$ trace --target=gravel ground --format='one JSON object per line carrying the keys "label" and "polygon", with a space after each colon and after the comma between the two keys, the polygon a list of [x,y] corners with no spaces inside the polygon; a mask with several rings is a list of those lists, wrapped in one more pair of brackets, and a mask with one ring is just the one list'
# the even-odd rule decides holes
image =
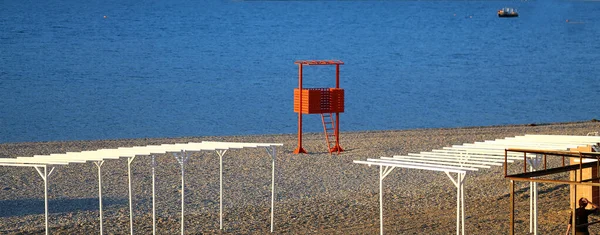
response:
{"label": "gravel ground", "polygon": [[[285,144],[277,150],[275,234],[379,234],[379,203],[378,168],[352,163],[353,160],[420,152],[452,145],[529,134],[556,134],[585,135],[589,132],[600,131],[600,121],[585,122],[440,129],[426,129],[391,131],[342,132],[341,145],[346,151],[339,155],[329,155],[326,151],[324,136],[320,133],[304,134],[303,145],[310,154],[298,155],[291,154],[296,146],[296,134],[276,135],[142,139],[24,143],[0,144],[0,157],[12,157],[143,145],[200,141],[272,142]],[[271,160],[264,149],[229,150],[224,157],[224,229],[219,230],[219,158],[215,152],[194,153],[186,166],[186,234],[269,234],[270,210]],[[453,234],[456,230],[456,189],[444,173],[404,169],[395,169],[384,181],[384,200],[385,232],[391,234]],[[99,229],[97,167],[92,163],[56,167],[49,179],[50,233],[55,234],[97,233]],[[33,168],[0,167],[0,234],[39,234],[44,232],[44,210],[43,181]],[[468,234],[507,234],[509,226],[509,204],[508,183],[503,177],[502,166],[467,173],[465,185],[466,230]],[[125,234],[129,232],[129,215],[127,179],[127,159],[106,161],[102,167],[104,220],[104,232],[108,234]],[[180,168],[173,155],[159,155],[157,159],[157,234],[180,234]],[[539,234],[555,234],[564,232],[569,213],[568,186],[554,184],[539,184]],[[149,157],[137,157],[132,164],[134,213],[134,227],[137,234],[148,234],[152,232],[151,209],[151,161]],[[527,183],[517,183],[516,234],[526,234],[529,229]],[[591,226],[592,232],[600,231],[600,226]],[[519,169],[519,163],[510,166]]]}

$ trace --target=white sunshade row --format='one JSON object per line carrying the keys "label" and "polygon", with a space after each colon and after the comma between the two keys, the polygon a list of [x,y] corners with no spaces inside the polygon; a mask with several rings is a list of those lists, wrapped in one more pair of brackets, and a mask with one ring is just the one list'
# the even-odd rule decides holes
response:
{"label": "white sunshade row", "polygon": [[[463,172],[476,170],[479,168],[488,168],[491,166],[500,166],[504,163],[505,157],[505,149],[512,148],[526,148],[546,150],[567,150],[573,148],[600,143],[600,136],[581,136],[559,135],[525,135],[481,142],[469,143],[436,149],[429,152],[411,153],[402,156],[382,157],[379,159],[367,159],[367,161],[354,161],[354,163],[384,166],[452,172],[460,171]],[[523,160],[524,153],[512,152],[508,152],[507,161],[510,163],[516,160]],[[455,171],[447,171],[452,168]],[[528,154],[527,157],[533,156]]]}
{"label": "white sunshade row", "polygon": [[190,152],[225,150],[233,149],[250,148],[265,147],[282,146],[282,144],[276,143],[249,143],[227,142],[222,142],[205,141],[198,143],[193,142],[185,143],[155,145],[128,147],[124,147],[113,149],[102,149],[93,151],[69,152],[62,154],[38,155],[32,157],[0,158],[0,164],[31,164],[54,165],[66,165],[72,163],[83,163],[91,161],[101,161],[110,159],[129,158],[137,156],[144,156],[158,154],[175,153],[183,151]]}
{"label": "white sunshade row", "polygon": [[440,167],[422,166],[418,166],[406,164],[402,164],[401,162],[395,163],[397,162],[385,162],[371,161],[374,159],[369,159],[366,161],[361,161],[355,160],[354,163],[365,164],[369,165],[384,166],[395,167],[408,168],[426,170],[437,171],[450,172],[459,173],[463,173],[467,172],[465,170],[461,170],[451,169]]}
{"label": "white sunshade row", "polygon": [[[353,163],[379,166],[380,233],[383,234],[383,180],[394,168],[403,168],[445,172],[457,189],[457,211],[456,230],[457,234],[465,234],[464,185],[464,178],[467,171],[476,171],[481,168],[489,168],[493,166],[500,166],[504,164],[505,158],[508,163],[517,160],[524,160],[528,158],[539,157],[535,154],[509,151],[505,150],[510,148],[531,149],[548,150],[553,151],[560,150],[564,151],[581,146],[594,145],[600,142],[600,136],[581,136],[527,135],[467,144],[455,145],[441,149],[433,150],[429,152],[411,153],[403,156],[383,157],[379,159],[369,159],[365,161],[355,160]],[[530,213],[530,217],[535,219],[535,226],[537,229],[537,214]],[[459,173],[455,179],[450,173]],[[537,187],[533,185],[535,191],[537,196]],[[537,208],[537,201],[535,201],[534,207]]]}
{"label": "white sunshade row", "polygon": [[410,162],[419,162],[433,164],[438,164],[440,163],[444,165],[464,167],[489,168],[491,166],[486,164],[490,164],[492,163],[482,162],[471,161],[464,163],[459,163],[450,159],[439,159],[427,157],[411,156],[394,156],[393,158],[385,157],[381,157],[381,159],[388,160],[400,160]]}

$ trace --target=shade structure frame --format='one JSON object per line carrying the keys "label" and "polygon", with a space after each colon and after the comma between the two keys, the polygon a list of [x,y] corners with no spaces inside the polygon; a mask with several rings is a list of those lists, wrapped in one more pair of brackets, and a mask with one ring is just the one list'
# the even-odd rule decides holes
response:
{"label": "shade structure frame", "polygon": [[[482,161],[489,162],[504,163],[505,156],[495,155],[492,156],[479,153],[475,153],[467,151],[455,151],[447,150],[441,149],[443,150],[432,150],[431,152],[411,153],[406,154],[409,156],[430,157],[434,157],[440,159],[440,158],[464,160],[475,161]],[[511,163],[516,160],[521,160],[523,156],[509,156],[508,160]]]}
{"label": "shade structure frame", "polygon": [[[449,171],[445,172],[453,182],[457,189],[457,235],[460,227],[464,234],[465,223],[464,216],[464,184],[464,174],[476,168],[488,168],[506,164],[518,161],[524,161],[531,166],[533,171],[540,168],[532,163],[539,157],[535,154],[508,153],[504,151],[512,147],[529,148],[541,148],[547,150],[567,150],[575,147],[600,143],[600,136],[538,135],[526,135],[494,140],[456,145],[433,150],[429,152],[411,153],[404,155],[396,155],[392,157],[380,157],[380,159],[355,160],[353,163],[380,166],[380,192],[381,194],[382,179],[394,168],[405,168],[444,172],[444,169],[453,169],[449,166],[456,167],[463,171]],[[537,183],[531,183],[530,188],[531,197],[530,206],[530,232],[537,235],[537,195]],[[459,178],[453,180],[450,173],[456,173]],[[380,229],[383,235],[383,225],[381,224]],[[380,220],[382,221],[384,216],[380,215]],[[380,214],[382,209],[380,203]]]}
{"label": "shade structure frame", "polygon": [[394,156],[393,158],[381,157],[381,159],[401,159],[405,161],[411,161],[418,162],[435,164],[438,163],[446,165],[454,166],[467,167],[486,168],[490,168],[491,166],[489,165],[499,166],[503,165],[495,162],[491,163],[481,162],[465,160],[460,162],[448,161],[445,159],[439,159],[428,157],[415,157],[408,155],[410,156]]}
{"label": "shade structure frame", "polygon": [[[464,179],[466,175],[466,171],[453,172],[457,174],[457,178],[456,180],[450,175],[450,171],[444,171],[448,176],[454,185],[457,189],[457,224],[456,231],[457,235],[461,234],[464,235],[465,233],[465,225],[464,190]],[[396,168],[401,166],[388,165],[380,164],[372,164],[379,166],[379,208],[380,234],[383,235],[384,233],[384,225],[383,202],[383,180]],[[366,163],[362,163],[360,164],[368,164]],[[361,162],[357,162],[354,163],[359,163]]]}
{"label": "shade structure frame", "polygon": [[185,230],[185,165],[187,162],[189,158],[188,152],[184,151],[186,150],[181,150],[181,152],[179,153],[173,153],[174,156],[180,165],[181,171],[181,223],[181,229],[180,231],[182,235],[184,234]]}
{"label": "shade structure frame", "polygon": [[155,175],[156,161],[155,162],[156,155],[152,153],[151,158],[152,178],[152,217],[153,235],[156,234],[156,201],[155,197],[156,193],[156,179]]}
{"label": "shade structure frame", "polygon": [[220,210],[219,217],[219,222],[220,230],[223,230],[223,212],[222,214],[223,208],[223,157],[227,151],[228,150],[215,150],[216,153],[219,157],[219,185],[220,183],[219,190],[219,212]]}
{"label": "shade structure frame", "polygon": [[101,168],[104,162],[104,160],[100,161],[97,161],[93,163],[97,166],[98,172],[98,192],[99,198],[99,223],[100,235],[104,234],[103,233],[103,213],[102,194],[102,181]]}
{"label": "shade structure frame", "polygon": [[129,219],[130,227],[130,234],[132,235],[134,234],[133,221],[133,209],[132,190],[132,184],[131,169],[131,165],[134,159],[135,159],[135,155],[134,157],[128,158],[127,159],[128,179],[128,189],[129,209],[129,213],[130,221]]}
{"label": "shade structure frame", "polygon": [[[49,234],[48,223],[48,212],[47,189],[49,176],[53,171],[55,166],[66,165],[77,163],[93,162],[98,169],[98,181],[100,234],[103,234],[102,193],[102,165],[105,160],[113,160],[123,158],[127,158],[127,167],[128,173],[130,224],[129,229],[132,235],[134,231],[133,222],[133,205],[131,187],[132,182],[131,165],[136,157],[141,156],[147,156],[152,157],[153,217],[153,234],[156,233],[156,217],[155,197],[156,193],[155,184],[155,167],[157,166],[155,159],[157,154],[183,153],[187,154],[185,158],[180,158],[182,169],[182,179],[184,179],[184,168],[188,152],[217,151],[226,151],[230,149],[255,148],[265,147],[272,159],[273,168],[272,171],[272,189],[275,190],[275,155],[277,146],[283,146],[283,144],[277,143],[249,143],[227,142],[204,141],[199,143],[197,142],[143,146],[125,147],[114,149],[102,149],[94,151],[70,152],[62,154],[38,155],[31,157],[0,158],[0,166],[15,167],[33,167],[42,177],[45,182],[44,186],[45,202],[45,218],[46,234]],[[273,232],[274,224],[274,199],[275,192],[272,191],[271,212],[271,232]],[[182,181],[182,211],[184,211],[184,181]],[[184,230],[184,222],[182,224],[182,234]],[[184,217],[182,212],[182,222]],[[46,170],[51,167],[50,171]]]}
{"label": "shade structure frame", "polygon": [[48,185],[49,177],[55,169],[56,168],[52,167],[49,173],[48,170],[48,166],[43,166],[43,167],[43,171],[39,169],[42,168],[42,167],[36,166],[35,165],[35,169],[44,181],[44,207],[45,225],[45,234],[47,235],[49,234],[48,219],[49,210],[48,209]]}

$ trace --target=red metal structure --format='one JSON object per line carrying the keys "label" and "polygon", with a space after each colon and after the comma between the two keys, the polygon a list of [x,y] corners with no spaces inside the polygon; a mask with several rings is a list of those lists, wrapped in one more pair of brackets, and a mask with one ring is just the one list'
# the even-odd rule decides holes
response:
{"label": "red metal structure", "polygon": [[[339,154],[343,150],[339,144],[339,113],[344,112],[344,90],[339,87],[339,77],[340,67],[344,62],[337,60],[300,60],[295,62],[299,67],[299,83],[298,88],[294,90],[294,112],[298,112],[298,147],[294,150],[294,154],[307,153],[302,146],[302,114],[321,114],[321,117],[324,129],[325,137],[329,153],[335,152]],[[303,66],[315,66],[318,65],[336,65],[336,84],[335,88],[302,88],[303,70]],[[332,147],[332,137],[334,142]]]}

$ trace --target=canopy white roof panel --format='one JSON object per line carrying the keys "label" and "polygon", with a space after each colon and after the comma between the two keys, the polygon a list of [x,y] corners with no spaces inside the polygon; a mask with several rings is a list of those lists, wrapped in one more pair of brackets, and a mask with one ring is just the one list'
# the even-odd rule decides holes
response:
{"label": "canopy white roof panel", "polygon": [[[428,170],[432,167],[438,169],[445,169],[445,167],[465,167],[461,170],[470,171],[477,170],[477,168],[489,168],[489,166],[501,166],[504,161],[505,153],[505,149],[512,148],[531,148],[547,150],[566,150],[580,146],[592,145],[600,143],[600,136],[580,136],[558,135],[526,135],[524,136],[509,137],[502,139],[490,140],[482,142],[469,143],[433,150],[431,152],[411,153],[401,156],[393,156],[393,158],[380,158],[385,161],[373,159],[367,159],[367,161],[354,161],[355,163],[373,165],[372,162],[379,162],[376,165],[421,169],[417,163],[424,164],[422,169]],[[508,161],[523,160],[523,153],[509,152]]]}
{"label": "canopy white roof panel", "polygon": [[65,165],[73,163],[83,163],[93,161],[100,161],[112,159],[127,158],[131,158],[137,156],[147,156],[155,154],[159,154],[174,153],[183,151],[190,152],[224,150],[247,148],[268,147],[283,146],[279,143],[249,143],[227,142],[222,142],[205,141],[198,143],[194,142],[186,143],[155,145],[127,147],[122,147],[114,149],[103,149],[92,151],[70,152],[61,154],[35,155],[32,157],[0,158],[0,165],[29,164],[52,165]]}

